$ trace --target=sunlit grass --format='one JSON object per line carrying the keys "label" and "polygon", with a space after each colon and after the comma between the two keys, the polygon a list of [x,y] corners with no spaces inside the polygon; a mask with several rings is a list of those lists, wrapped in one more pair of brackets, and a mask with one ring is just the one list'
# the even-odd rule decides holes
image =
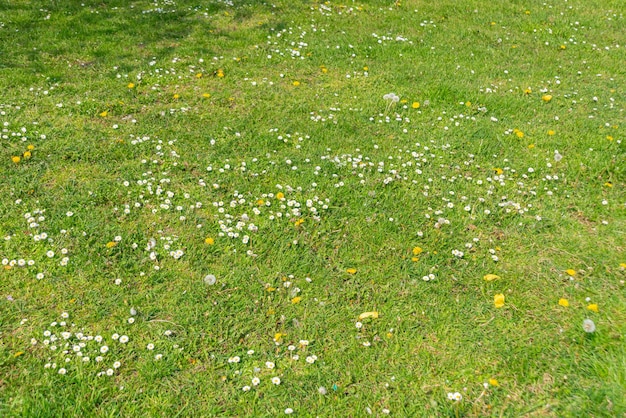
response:
{"label": "sunlit grass", "polygon": [[0,194],[0,284],[0,411],[7,416],[139,415],[226,416],[349,416],[618,415],[624,413],[625,367],[625,155],[623,142],[623,17],[618,2],[492,3],[483,1],[340,3],[216,1],[203,5],[182,1],[10,3],[0,8],[0,86],[5,93],[0,101]]}

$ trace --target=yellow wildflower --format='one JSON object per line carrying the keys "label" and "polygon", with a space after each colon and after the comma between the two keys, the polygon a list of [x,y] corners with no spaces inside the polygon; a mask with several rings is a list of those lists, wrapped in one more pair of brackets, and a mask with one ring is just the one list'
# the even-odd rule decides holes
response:
{"label": "yellow wildflower", "polygon": [[178,99],[180,98],[180,95],[176,93],[176,94],[173,95],[173,99],[177,100]]}
{"label": "yellow wildflower", "polygon": [[208,93],[204,93],[203,92],[202,97],[206,98],[210,98],[212,96]]}
{"label": "yellow wildflower", "polygon": [[132,83],[128,83],[127,88],[129,89],[133,89],[135,86],[135,84],[131,82]]}
{"label": "yellow wildflower", "polygon": [[550,136],[551,136],[555,135],[555,131],[553,130],[548,130],[547,134]]}
{"label": "yellow wildflower", "polygon": [[560,299],[559,299],[558,303],[560,306],[567,307],[569,306],[569,303],[567,299],[562,298]]}
{"label": "yellow wildflower", "polygon": [[504,294],[497,294],[495,295],[494,296],[494,304],[496,308],[500,308],[504,306],[505,301],[505,297]]}
{"label": "yellow wildflower", "polygon": [[280,200],[284,199],[285,197],[284,193],[280,192],[279,191],[276,195],[276,198]]}
{"label": "yellow wildflower", "polygon": [[202,73],[197,73],[196,76],[196,78],[201,78],[202,77]]}
{"label": "yellow wildflower", "polygon": [[293,81],[293,86],[300,86],[300,82],[298,81]]}
{"label": "yellow wildflower", "polygon": [[568,269],[564,271],[566,272],[565,273],[569,275],[570,276],[574,277],[576,275],[576,271],[573,269]]}
{"label": "yellow wildflower", "polygon": [[358,319],[359,321],[368,318],[376,319],[379,317],[379,313],[376,311],[373,311],[369,312],[365,312],[359,315]]}
{"label": "yellow wildflower", "polygon": [[423,249],[421,247],[417,246],[412,249],[412,251],[413,255],[417,256],[423,252]]}
{"label": "yellow wildflower", "polygon": [[32,155],[30,151],[26,151],[23,153],[23,157],[27,159],[31,157],[31,155]]}
{"label": "yellow wildflower", "polygon": [[598,306],[597,304],[589,304],[587,307],[587,309],[594,312],[598,312],[599,311]]}
{"label": "yellow wildflower", "polygon": [[413,102],[412,104],[412,108],[414,109],[418,109],[420,107],[420,103],[416,101],[417,102]]}
{"label": "yellow wildflower", "polygon": [[27,148],[30,152],[31,151],[35,149],[35,146],[31,144],[27,146]]}
{"label": "yellow wildflower", "polygon": [[500,278],[500,276],[493,274],[488,274],[484,276],[484,280],[487,281],[492,281],[496,280]]}
{"label": "yellow wildflower", "polygon": [[112,248],[116,246],[117,244],[117,242],[113,241],[111,241],[106,244],[107,249],[108,248]]}
{"label": "yellow wildflower", "polygon": [[209,245],[213,245],[215,242],[213,238],[212,237],[208,237],[205,239],[205,243]]}
{"label": "yellow wildflower", "polygon": [[22,159],[18,156],[12,156],[11,159],[13,163],[18,164],[21,160]]}
{"label": "yellow wildflower", "polygon": [[224,73],[222,69],[218,69],[216,75],[221,78],[224,77]]}
{"label": "yellow wildflower", "polygon": [[551,101],[552,99],[552,95],[543,95],[542,98],[543,101],[547,103]]}
{"label": "yellow wildflower", "polygon": [[291,299],[291,303],[294,304],[298,304],[302,299],[302,297],[298,296]]}
{"label": "yellow wildflower", "polygon": [[346,271],[348,274],[356,274],[357,270],[356,268],[350,268],[346,269]]}
{"label": "yellow wildflower", "polygon": [[490,378],[488,381],[489,385],[496,387],[500,386],[499,385],[499,382],[495,379],[494,378]]}
{"label": "yellow wildflower", "polygon": [[108,115],[108,111],[106,110],[102,112],[99,115],[99,116],[104,117],[106,117]]}

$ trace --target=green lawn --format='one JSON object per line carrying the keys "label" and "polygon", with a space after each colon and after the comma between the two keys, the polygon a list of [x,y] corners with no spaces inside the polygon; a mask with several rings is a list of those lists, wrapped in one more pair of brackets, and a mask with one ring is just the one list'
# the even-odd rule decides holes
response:
{"label": "green lawn", "polygon": [[283,416],[357,417],[366,416],[626,416],[626,147],[624,143],[626,88],[626,9],[622,0],[430,1],[426,0],[339,2],[224,0],[49,1],[0,0],[0,321],[0,416]]}

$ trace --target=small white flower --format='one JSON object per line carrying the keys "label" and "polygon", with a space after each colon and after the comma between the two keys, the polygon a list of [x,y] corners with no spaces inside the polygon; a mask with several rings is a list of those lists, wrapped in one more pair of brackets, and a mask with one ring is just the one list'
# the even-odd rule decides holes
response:
{"label": "small white flower", "polygon": [[68,371],[64,368],[61,368],[58,370],[58,374],[65,375],[67,372]]}
{"label": "small white flower", "polygon": [[280,378],[276,376],[277,377],[273,377],[271,380],[274,385],[280,385],[281,381],[281,379]]}
{"label": "small white flower", "polygon": [[48,250],[50,251],[47,251],[46,255],[48,255],[46,256],[50,258],[54,257],[54,252],[52,250]]}
{"label": "small white flower", "polygon": [[265,364],[266,368],[270,369],[274,369],[275,365],[275,363],[268,361]]}
{"label": "small white flower", "polygon": [[156,359],[154,360],[158,360],[157,361],[162,359],[163,355],[161,354],[156,354],[154,358]]}
{"label": "small white flower", "polygon": [[119,338],[119,334],[115,333],[114,333],[111,338],[114,340],[118,340]]}
{"label": "small white flower", "polygon": [[357,329],[361,329],[363,325],[362,323],[357,321],[355,324],[355,325]]}
{"label": "small white flower", "polygon": [[251,382],[253,386],[258,386],[260,383],[260,379],[257,377],[253,377]]}
{"label": "small white flower", "polygon": [[146,348],[149,350],[154,350],[155,347],[153,343],[148,343],[150,344],[147,344]]}
{"label": "small white flower", "polygon": [[284,412],[286,413],[284,414],[288,414],[288,415],[293,413],[295,411],[291,408],[286,408]]}
{"label": "small white flower", "polygon": [[112,376],[114,374],[114,370],[110,368],[108,369],[107,369],[106,373],[108,376]]}
{"label": "small white flower", "polygon": [[119,342],[123,344],[127,343],[129,341],[129,337],[125,335],[123,335],[119,338]]}
{"label": "small white flower", "polygon": [[121,367],[121,362],[117,361],[113,363],[113,368],[117,369],[117,368]]}
{"label": "small white flower", "polygon": [[322,386],[318,388],[318,393],[322,395],[326,395],[327,393],[327,389],[324,387]]}
{"label": "small white flower", "polygon": [[108,352],[109,350],[108,346],[105,345],[100,347],[100,353],[104,354]]}
{"label": "small white flower", "polygon": [[240,361],[240,357],[238,356],[233,356],[235,357],[231,357],[228,359],[228,363],[239,363]]}
{"label": "small white flower", "polygon": [[247,385],[242,387],[242,391],[246,392],[250,391],[251,387]]}

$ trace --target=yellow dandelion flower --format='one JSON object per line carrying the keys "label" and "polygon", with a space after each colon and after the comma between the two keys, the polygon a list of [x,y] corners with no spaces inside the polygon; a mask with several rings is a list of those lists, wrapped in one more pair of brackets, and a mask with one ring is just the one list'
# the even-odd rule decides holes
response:
{"label": "yellow dandelion flower", "polygon": [[208,238],[205,238],[204,242],[209,245],[213,245],[215,242],[214,238],[210,237],[206,237]]}
{"label": "yellow dandelion flower", "polygon": [[504,174],[503,173],[503,169],[499,168],[493,168],[494,172],[498,175]]}
{"label": "yellow dandelion flower", "polygon": [[224,73],[222,69],[218,69],[216,74],[218,78],[219,77],[222,78],[224,77]]}
{"label": "yellow dandelion flower", "polygon": [[558,303],[560,306],[567,307],[569,306],[569,303],[567,299],[562,298],[560,299],[559,299]]}
{"label": "yellow dandelion flower", "polygon": [[304,224],[304,219],[299,219],[295,221],[294,225],[297,227],[301,225],[303,222]]}
{"label": "yellow dandelion flower", "polygon": [[417,102],[413,102],[412,104],[412,108],[414,109],[418,109],[420,107],[420,103],[416,101]]}
{"label": "yellow dandelion flower", "polygon": [[369,67],[368,66],[364,66],[363,69],[364,71],[368,71],[369,69]]}
{"label": "yellow dandelion flower", "polygon": [[276,195],[276,198],[280,200],[284,199],[285,197],[284,193],[280,192],[279,191]]}
{"label": "yellow dandelion flower", "polygon": [[18,156],[12,156],[11,159],[13,163],[18,164],[21,160],[22,159]]}
{"label": "yellow dandelion flower", "polygon": [[131,82],[132,83],[128,83],[127,88],[129,89],[133,89],[135,86],[135,84]]}
{"label": "yellow dandelion flower", "polygon": [[576,275],[576,271],[573,269],[568,269],[564,271],[566,272],[565,273],[569,275],[570,276],[574,277]]}
{"label": "yellow dandelion flower", "polygon": [[483,279],[486,281],[492,281],[496,280],[500,278],[500,276],[493,274],[488,274],[483,277]]}
{"label": "yellow dandelion flower", "polygon": [[535,148],[535,144],[529,144],[528,147],[528,149],[532,149]]}
{"label": "yellow dandelion flower", "polygon": [[210,98],[212,96],[208,93],[204,93],[203,92],[202,97],[206,98]]}
{"label": "yellow dandelion flower", "polygon": [[108,111],[106,110],[102,112],[99,115],[99,116],[104,117],[106,117],[108,115]]}
{"label": "yellow dandelion flower", "polygon": [[608,182],[604,183],[604,186],[609,187],[609,188],[613,187],[613,186],[612,182]]}
{"label": "yellow dandelion flower", "polygon": [[117,244],[117,242],[113,241],[111,241],[106,244],[107,249],[108,248],[112,248],[116,246]]}
{"label": "yellow dandelion flower", "polygon": [[524,133],[522,131],[518,130],[515,133],[515,134],[518,138],[522,138],[524,137]]}
{"label": "yellow dandelion flower", "polygon": [[173,95],[173,99],[174,99],[176,100],[180,98],[180,95],[177,93]]}
{"label": "yellow dandelion flower", "polygon": [[615,139],[611,136],[609,134],[606,138],[607,140],[612,141]]}
{"label": "yellow dandelion flower", "polygon": [[411,258],[412,262],[418,262],[419,260],[419,258],[417,257],[413,257]]}
{"label": "yellow dandelion flower", "polygon": [[23,157],[27,159],[31,157],[31,155],[32,155],[30,151],[26,151],[23,153]]}
{"label": "yellow dandelion flower", "polygon": [[302,299],[302,297],[298,296],[291,299],[291,303],[294,304],[298,304]]}
{"label": "yellow dandelion flower", "polygon": [[543,101],[547,103],[551,101],[552,99],[552,95],[543,95],[542,98]]}
{"label": "yellow dandelion flower", "polygon": [[280,332],[277,333],[275,333],[274,338],[273,338],[275,342],[280,342],[282,339],[282,337],[288,335]]}
{"label": "yellow dandelion flower", "polygon": [[298,81],[293,81],[293,86],[300,86],[300,82]]}
{"label": "yellow dandelion flower", "polygon": [[551,136],[555,135],[555,131],[553,130],[548,130],[547,134],[550,136]]}
{"label": "yellow dandelion flower", "polygon": [[527,94],[528,95],[532,93],[532,89],[529,87],[524,90],[524,94]]}
{"label": "yellow dandelion flower", "polygon": [[598,306],[597,304],[589,304],[587,307],[588,310],[592,311],[597,313],[599,311]]}
{"label": "yellow dandelion flower", "polygon": [[201,78],[203,74],[201,73],[197,73],[196,76],[196,78]]}
{"label": "yellow dandelion flower", "polygon": [[619,265],[621,269],[626,269],[626,263],[620,263]]}
{"label": "yellow dandelion flower", "polygon": [[350,268],[346,269],[346,271],[348,274],[356,274],[357,270],[356,268]]}
{"label": "yellow dandelion flower", "polygon": [[565,50],[566,48],[566,46],[562,44],[562,46],[561,44],[559,48],[562,50]]}
{"label": "yellow dandelion flower", "polygon": [[423,252],[423,249],[421,247],[417,246],[412,249],[412,251],[413,255],[417,256]]}
{"label": "yellow dandelion flower", "polygon": [[27,148],[29,151],[33,151],[35,148],[35,146],[31,144],[27,146]]}
{"label": "yellow dandelion flower", "polygon": [[379,313],[376,311],[373,311],[369,312],[363,312],[363,313],[359,315],[358,319],[359,321],[365,319],[369,318],[376,319],[379,317]]}
{"label": "yellow dandelion flower", "polygon": [[466,107],[471,107],[472,103],[469,101],[468,100],[465,104]]}
{"label": "yellow dandelion flower", "polygon": [[504,306],[505,302],[505,298],[504,294],[497,294],[495,295],[494,296],[494,304],[496,308],[500,308]]}

